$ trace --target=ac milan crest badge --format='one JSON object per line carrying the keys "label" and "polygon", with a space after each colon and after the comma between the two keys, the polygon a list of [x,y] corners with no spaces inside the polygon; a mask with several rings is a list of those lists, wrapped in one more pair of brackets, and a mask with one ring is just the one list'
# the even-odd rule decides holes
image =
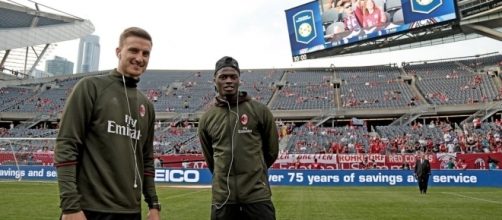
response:
{"label": "ac milan crest badge", "polygon": [[248,121],[248,116],[245,114],[244,114],[240,117],[240,121],[242,125],[247,125]]}
{"label": "ac milan crest badge", "polygon": [[139,108],[139,113],[141,117],[144,117],[145,115],[146,109],[144,105],[142,103]]}

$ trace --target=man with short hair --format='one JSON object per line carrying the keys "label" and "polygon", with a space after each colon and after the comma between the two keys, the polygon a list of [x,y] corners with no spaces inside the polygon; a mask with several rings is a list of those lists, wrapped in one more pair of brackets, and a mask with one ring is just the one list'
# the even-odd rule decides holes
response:
{"label": "man with short hair", "polygon": [[419,157],[416,161],[414,172],[418,182],[419,188],[421,194],[425,194],[427,193],[428,183],[429,176],[431,175],[431,169],[429,161],[426,157],[426,155],[422,152],[420,152]]}
{"label": "man with short hair", "polygon": [[215,104],[200,118],[198,132],[204,156],[209,169],[213,175],[212,182],[212,200],[211,219],[216,220],[248,219],[275,220],[275,209],[271,200],[272,194],[268,180],[268,169],[278,157],[278,133],[272,113],[265,105],[252,99],[243,91],[239,91],[240,77],[240,69],[237,61],[231,57],[226,56],[217,61],[214,76],[214,82],[218,95],[215,99]]}
{"label": "man with short hair", "polygon": [[154,107],[147,97],[136,88],[140,76],[146,71],[152,46],[152,40],[148,32],[140,28],[134,27],[124,30],[120,37],[119,45],[116,49],[116,55],[119,60],[118,67],[107,75],[86,77],[80,80],[74,88],[67,101],[63,115],[55,149],[55,164],[57,172],[60,196],[61,219],[68,220],[100,219],[113,220],[141,220],[141,192],[149,208],[148,220],[159,220],[160,204],[157,197],[154,181],[154,168],[153,143],[155,116]]}

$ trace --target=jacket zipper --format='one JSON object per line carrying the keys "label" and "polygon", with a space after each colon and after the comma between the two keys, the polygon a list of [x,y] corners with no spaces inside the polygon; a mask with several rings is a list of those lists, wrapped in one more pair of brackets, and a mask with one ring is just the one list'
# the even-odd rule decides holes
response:
{"label": "jacket zipper", "polygon": [[[229,106],[228,111],[229,119],[228,123],[229,123],[228,129],[229,127],[229,132],[231,135],[230,140],[231,154],[233,161],[231,168],[232,169],[234,174],[235,174],[236,164],[237,160],[235,159],[236,151],[235,152],[236,147],[236,145],[235,147],[236,141],[235,142],[236,137],[234,133],[233,134],[234,127],[232,127],[232,125],[237,126],[237,125],[234,120],[233,124],[231,119],[233,115],[233,113],[229,111],[232,109],[229,102],[227,102],[228,106]],[[232,182],[234,190],[236,203],[240,203],[239,198],[237,193],[238,191],[237,176],[233,174]],[[235,120],[239,120],[237,115]]]}

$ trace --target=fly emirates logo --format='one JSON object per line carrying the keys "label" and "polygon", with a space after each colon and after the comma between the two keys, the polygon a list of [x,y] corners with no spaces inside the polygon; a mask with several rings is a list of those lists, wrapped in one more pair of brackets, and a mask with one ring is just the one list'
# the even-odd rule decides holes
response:
{"label": "fly emirates logo", "polygon": [[125,120],[126,126],[117,124],[117,122],[110,120],[108,120],[107,127],[107,132],[109,133],[127,136],[134,139],[139,140],[141,136],[141,131],[135,129],[137,124],[138,119],[134,119],[130,116],[125,114]]}

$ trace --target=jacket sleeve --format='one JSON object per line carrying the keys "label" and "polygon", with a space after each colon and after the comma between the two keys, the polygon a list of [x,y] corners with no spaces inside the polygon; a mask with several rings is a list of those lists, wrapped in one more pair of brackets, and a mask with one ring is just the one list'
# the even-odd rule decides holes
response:
{"label": "jacket sleeve", "polygon": [[95,92],[94,85],[88,80],[82,79],[74,88],[66,102],[60,125],[59,132],[56,140],[55,153],[55,163],[57,174],[60,198],[60,207],[63,213],[73,213],[81,210],[80,203],[80,195],[78,190],[76,174],[80,156],[81,149],[85,141],[86,131],[91,118],[94,102]]}
{"label": "jacket sleeve", "polygon": [[213,173],[214,167],[213,151],[212,144],[212,140],[206,129],[207,127],[204,117],[202,117],[199,122],[198,133],[198,134],[200,140],[202,151],[204,155],[205,160],[210,171]]}
{"label": "jacket sleeve", "polygon": [[150,120],[148,124],[148,134],[146,142],[143,148],[143,166],[144,171],[143,180],[143,193],[145,202],[148,204],[148,207],[151,207],[159,203],[158,198],[156,192],[154,179],[155,175],[154,161],[153,150],[154,152],[153,145],[154,136],[155,128],[154,130],[155,122],[155,113],[153,105],[150,103],[148,104],[149,118]]}
{"label": "jacket sleeve", "polygon": [[264,105],[263,115],[262,128],[261,134],[262,142],[262,146],[265,162],[268,167],[272,166],[278,156],[279,147],[278,134],[277,128],[272,114],[270,110]]}

